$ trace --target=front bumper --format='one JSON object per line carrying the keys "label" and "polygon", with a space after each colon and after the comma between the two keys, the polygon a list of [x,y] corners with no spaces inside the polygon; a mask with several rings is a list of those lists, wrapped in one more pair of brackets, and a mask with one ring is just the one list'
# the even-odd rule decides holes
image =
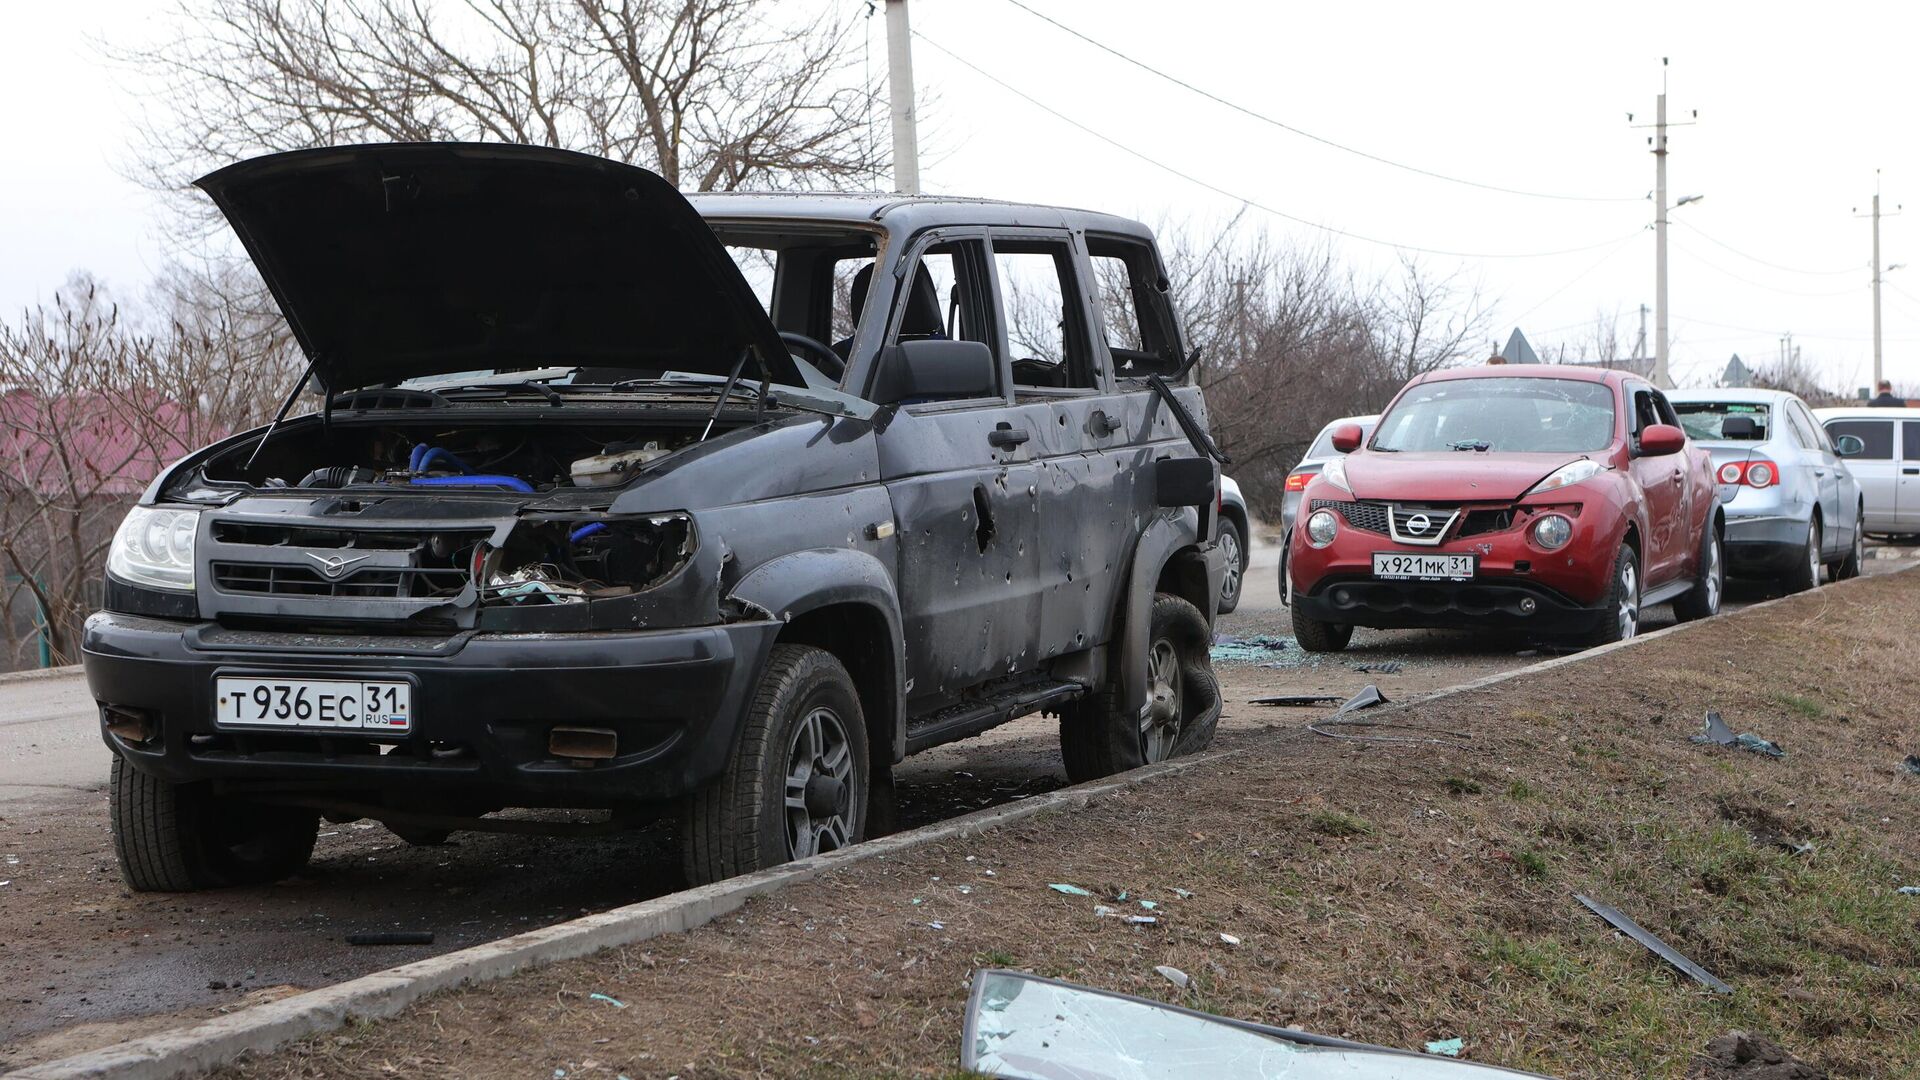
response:
{"label": "front bumper", "polygon": [[[1407,544],[1385,533],[1353,524],[1339,500],[1327,500],[1341,516],[1340,528],[1327,548],[1315,548],[1305,540],[1304,525],[1293,530],[1283,571],[1292,589],[1291,604],[1304,616],[1327,622],[1382,628],[1503,628],[1532,630],[1549,634],[1579,634],[1598,627],[1609,614],[1603,606],[1619,541],[1608,507],[1596,501],[1530,504],[1505,504],[1461,508],[1463,523],[1472,515],[1509,513],[1504,524],[1483,526],[1461,538],[1465,523],[1455,527],[1450,539],[1436,545]],[[1373,577],[1373,555],[1387,553],[1473,555],[1475,575],[1467,581],[1387,580]],[[1549,551],[1529,539],[1530,526],[1543,514],[1562,513],[1575,521],[1574,537],[1565,547]],[[1301,513],[1310,513],[1314,503],[1306,502]]]}
{"label": "front bumper", "polygon": [[[489,809],[506,806],[596,807],[665,801],[698,789],[722,772],[757,677],[780,626],[772,620],[641,632],[493,634],[466,632],[444,637],[317,635],[227,630],[209,622],[193,623],[101,612],[87,621],[82,650],[90,690],[98,703],[142,710],[159,725],[157,737],[136,745],[102,729],[107,745],[139,770],[176,782],[201,781],[392,803],[395,799]],[[396,677],[413,683],[414,724],[406,735],[371,732],[222,731],[214,726],[214,679],[219,673],[356,678]],[[546,747],[555,725],[611,728],[619,735],[615,758],[583,765],[552,757]]]}
{"label": "front bumper", "polygon": [[1428,628],[1435,629],[1501,628],[1530,630],[1552,635],[1582,634],[1596,629],[1609,613],[1607,609],[1582,606],[1559,593],[1535,583],[1516,579],[1501,581],[1479,579],[1465,582],[1381,581],[1358,575],[1324,579],[1312,593],[1295,592],[1290,603],[1304,615],[1320,621],[1388,629]]}

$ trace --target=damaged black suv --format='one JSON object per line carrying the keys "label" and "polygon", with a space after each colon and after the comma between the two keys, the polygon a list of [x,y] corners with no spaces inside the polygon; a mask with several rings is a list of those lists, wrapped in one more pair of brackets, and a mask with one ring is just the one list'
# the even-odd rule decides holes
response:
{"label": "damaged black suv", "polygon": [[1057,713],[1068,775],[1082,780],[1199,749],[1211,740],[1221,704],[1206,650],[1224,562],[1216,547],[1218,469],[1153,236],[1140,224],[1100,214],[975,200],[875,196],[685,195],[644,169],[552,149],[493,145],[380,145],[285,153],[236,164],[200,180],[243,241],[306,354],[318,408],[196,451],[155,479],[112,542],[103,610],[86,624],[85,666],[112,761],[111,824],[124,877],[137,890],[183,890],[274,879],[306,863],[319,820],[377,819],[411,842],[435,842],[451,830],[529,825],[485,816],[509,807],[606,810],[604,829],[677,817],[689,879],[704,882],[848,845],[886,826],[894,762],[1033,712]]}

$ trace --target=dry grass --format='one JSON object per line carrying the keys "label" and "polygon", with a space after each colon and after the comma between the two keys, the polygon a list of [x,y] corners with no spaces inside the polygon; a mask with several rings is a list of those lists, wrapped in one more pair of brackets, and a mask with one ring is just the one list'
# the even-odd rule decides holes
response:
{"label": "dry grass", "polygon": [[[1289,731],[1205,773],[1142,786],[1086,809],[876,861],[761,901],[717,925],[427,1000],[396,1021],[362,1025],[223,1072],[228,1077],[555,1075],[578,1077],[952,1075],[968,974],[980,966],[1010,966],[1259,1020],[1401,1046],[1460,1035],[1470,1058],[1574,1077],[1681,1077],[1709,1038],[1734,1027],[1762,1031],[1838,1077],[1908,1075],[1920,1057],[1920,902],[1894,888],[1920,879],[1920,781],[1893,768],[1917,743],[1909,712],[1910,627],[1920,623],[1920,575],[1906,574],[1845,585],[1514,683],[1399,711],[1394,719],[1474,733],[1474,750],[1342,743]],[[1575,891],[1610,901],[1737,989],[1718,997],[1693,984],[1578,906]],[[1787,748],[1784,761],[1687,742],[1708,707]],[[1134,927],[1092,914],[1094,901],[1048,891],[1056,881],[1159,902],[1160,926]],[[1169,963],[1194,976],[1182,992],[1152,973]],[[631,1004],[619,1010],[588,998],[595,991]]]}

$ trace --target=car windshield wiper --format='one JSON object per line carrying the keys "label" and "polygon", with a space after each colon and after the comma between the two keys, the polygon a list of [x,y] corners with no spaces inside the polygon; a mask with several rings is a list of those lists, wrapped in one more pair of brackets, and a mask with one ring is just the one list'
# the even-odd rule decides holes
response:
{"label": "car windshield wiper", "polygon": [[558,406],[564,404],[564,399],[558,391],[543,382],[525,380],[514,382],[491,382],[445,387],[436,387],[433,392],[440,396],[471,391],[502,390],[502,391],[523,390],[531,391],[544,397],[550,405]]}
{"label": "car windshield wiper", "polygon": [[1472,439],[1466,439],[1453,442],[1449,444],[1450,449],[1457,451],[1469,451],[1484,452],[1490,450],[1492,443],[1486,440]]}

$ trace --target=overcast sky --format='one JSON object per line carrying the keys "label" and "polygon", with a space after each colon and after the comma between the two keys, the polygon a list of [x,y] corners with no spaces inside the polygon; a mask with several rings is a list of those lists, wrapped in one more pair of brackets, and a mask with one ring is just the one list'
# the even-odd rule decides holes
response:
{"label": "overcast sky", "polygon": [[[1496,301],[1495,338],[1520,325],[1538,347],[1590,335],[1596,313],[1613,318],[1630,348],[1641,304],[1653,304],[1652,159],[1641,123],[1650,122],[1666,55],[1671,119],[1699,119],[1671,133],[1670,197],[1707,196],[1671,215],[1674,374],[1681,383],[1710,381],[1734,352],[1757,364],[1776,356],[1785,332],[1840,385],[1863,386],[1870,370],[1869,224],[1862,218],[1880,169],[1886,210],[1905,201],[1914,211],[1883,223],[1883,262],[1917,264],[1888,276],[1884,299],[1886,369],[1893,378],[1920,387],[1920,80],[1913,67],[1920,13],[1915,4],[1167,3],[1163,0],[1023,0],[1030,6],[1126,55],[1292,127],[1405,166],[1492,186],[1582,199],[1507,195],[1419,174],[1294,135],[1160,79],[1002,0],[913,0],[916,76],[931,101],[922,120],[923,182],[929,190],[1073,204],[1206,229],[1253,202],[1241,222],[1303,244],[1329,238],[1343,258],[1365,270],[1390,268],[1398,245],[1450,253],[1418,256],[1436,272],[1462,271]],[[82,4],[11,5],[0,38],[0,311],[45,300],[73,269],[92,269],[123,295],[137,295],[166,253],[157,201],[124,175],[142,81],[103,60],[95,41],[136,42],[159,32],[147,2],[95,0]],[[868,47],[849,41],[878,76],[885,64],[883,18],[874,15]],[[862,0],[783,0],[792,6],[862,10]],[[880,107],[875,138],[888,138]]]}

